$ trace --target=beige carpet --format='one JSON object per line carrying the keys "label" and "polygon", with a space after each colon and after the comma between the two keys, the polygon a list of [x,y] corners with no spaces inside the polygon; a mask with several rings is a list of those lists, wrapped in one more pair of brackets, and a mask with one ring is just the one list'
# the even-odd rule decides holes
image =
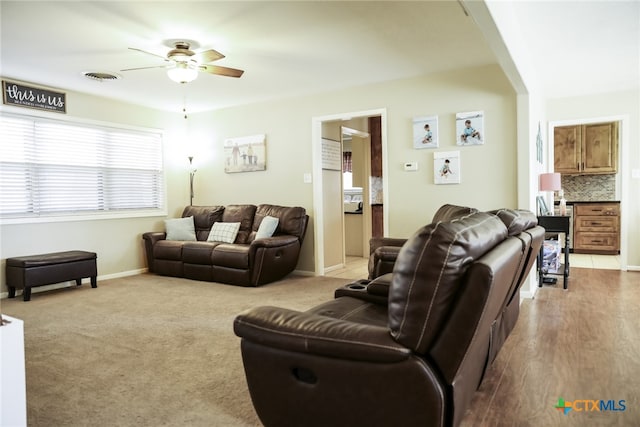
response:
{"label": "beige carpet", "polygon": [[303,310],[333,298],[333,291],[350,280],[344,279],[293,276],[258,288],[247,288],[143,274],[136,276],[99,282],[96,290],[89,285],[33,294],[30,302],[23,302],[20,297],[2,300],[1,313],[25,320],[25,344],[28,426],[261,426],[253,408],[246,385],[239,346],[241,340],[233,334],[232,321],[240,311],[256,306],[271,305]]}

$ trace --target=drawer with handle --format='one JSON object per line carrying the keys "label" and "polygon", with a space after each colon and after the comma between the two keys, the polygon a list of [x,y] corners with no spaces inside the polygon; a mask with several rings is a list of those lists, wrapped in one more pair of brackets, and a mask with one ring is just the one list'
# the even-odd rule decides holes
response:
{"label": "drawer with handle", "polygon": [[618,232],[618,217],[596,216],[579,216],[575,218],[574,227],[576,231],[587,231],[610,232]]}
{"label": "drawer with handle", "polygon": [[606,204],[575,204],[576,215],[593,216],[619,216],[619,204]]}

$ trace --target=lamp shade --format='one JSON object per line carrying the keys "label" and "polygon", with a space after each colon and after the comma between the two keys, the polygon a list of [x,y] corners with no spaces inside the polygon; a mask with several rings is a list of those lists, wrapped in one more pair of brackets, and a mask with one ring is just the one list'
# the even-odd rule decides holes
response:
{"label": "lamp shade", "polygon": [[556,191],[561,190],[562,186],[561,185],[561,173],[545,173],[539,175],[539,191]]}
{"label": "lamp shade", "polygon": [[178,83],[187,83],[192,81],[196,79],[198,75],[198,70],[185,62],[177,62],[174,68],[169,68],[167,71],[168,77],[172,80]]}

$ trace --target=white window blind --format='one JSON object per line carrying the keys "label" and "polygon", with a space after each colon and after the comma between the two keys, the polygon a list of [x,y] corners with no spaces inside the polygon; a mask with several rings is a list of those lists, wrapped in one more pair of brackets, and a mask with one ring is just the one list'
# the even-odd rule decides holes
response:
{"label": "white window blind", "polygon": [[0,118],[0,218],[40,217],[82,214],[86,215],[145,210],[163,209],[164,205],[164,178],[162,164],[162,135],[158,133],[76,123],[25,116],[3,114]]}

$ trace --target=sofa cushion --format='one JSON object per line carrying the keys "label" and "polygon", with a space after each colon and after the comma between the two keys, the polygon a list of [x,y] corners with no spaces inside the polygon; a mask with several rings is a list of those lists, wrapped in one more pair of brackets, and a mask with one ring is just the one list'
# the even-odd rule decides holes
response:
{"label": "sofa cushion", "polygon": [[261,221],[255,236],[255,239],[260,239],[267,238],[272,236],[276,230],[279,222],[279,218],[270,216],[265,216]]}
{"label": "sofa cushion", "polygon": [[165,219],[166,240],[173,241],[195,241],[196,237],[193,216],[171,219]]}
{"label": "sofa cushion", "polygon": [[182,261],[187,264],[211,265],[212,253],[214,247],[222,243],[214,242],[202,242],[198,241],[196,242],[184,242],[182,250]]}
{"label": "sofa cushion", "polygon": [[212,256],[212,262],[214,266],[238,269],[249,269],[249,252],[250,246],[245,244],[229,244],[223,243],[218,245],[213,249]]}
{"label": "sofa cushion", "polygon": [[182,261],[182,250],[184,242],[180,241],[176,241],[160,240],[153,247],[153,255],[156,260],[161,260]]}
{"label": "sofa cushion", "polygon": [[193,216],[197,241],[206,241],[213,224],[218,221],[222,221],[223,214],[225,209],[224,206],[188,206],[183,209],[182,217]]}
{"label": "sofa cushion", "polygon": [[212,227],[210,231],[209,235],[207,239],[208,242],[215,242],[234,243],[238,234],[240,226],[240,222],[215,222]]}
{"label": "sofa cushion", "polygon": [[477,209],[469,207],[449,204],[443,204],[433,216],[432,222],[446,221],[463,216],[473,213],[477,212]]}
{"label": "sofa cushion", "polygon": [[509,209],[499,209],[491,212],[499,217],[507,227],[509,236],[517,235],[522,232],[537,225],[537,216],[530,211]]}
{"label": "sofa cushion", "polygon": [[[263,218],[267,216],[275,217],[279,219],[279,223],[275,235],[280,235],[284,234],[296,236],[302,241],[306,230],[306,210],[301,207],[289,207],[267,204],[262,204],[257,207],[254,224],[252,231],[256,233]],[[254,238],[255,234],[251,233]]]}
{"label": "sofa cushion", "polygon": [[419,353],[424,354],[441,329],[442,325],[446,320],[469,265],[507,237],[507,228],[497,216],[488,213],[478,212],[448,221],[432,223],[418,230],[401,249],[394,267],[389,296],[389,324],[392,334],[397,341]]}
{"label": "sofa cushion", "polygon": [[225,222],[240,222],[240,226],[235,243],[244,244],[249,242],[249,234],[251,233],[256,209],[256,205],[227,205],[224,211],[222,221]]}

